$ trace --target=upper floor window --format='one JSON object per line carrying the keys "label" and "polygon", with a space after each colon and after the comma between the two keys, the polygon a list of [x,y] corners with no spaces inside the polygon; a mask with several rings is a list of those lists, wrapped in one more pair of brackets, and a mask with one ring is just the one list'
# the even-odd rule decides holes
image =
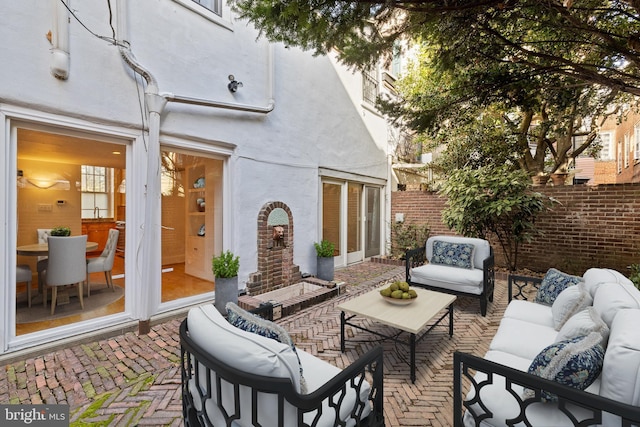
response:
{"label": "upper floor window", "polygon": [[221,0],[191,0],[196,3],[197,3],[213,12],[214,13],[220,16],[221,16],[222,12],[222,9]]}
{"label": "upper floor window", "polygon": [[629,165],[629,161],[630,141],[630,137],[628,133],[624,135],[624,148],[623,146],[624,152],[624,164],[625,168],[630,166]]}
{"label": "upper floor window", "polygon": [[372,104],[376,103],[379,91],[378,84],[378,78],[377,71],[374,67],[374,69],[369,69],[363,73],[363,100],[368,103]]}
{"label": "upper floor window", "polygon": [[622,142],[620,141],[618,141],[617,148],[617,172],[620,173],[622,172]]}
{"label": "upper floor window", "polygon": [[598,135],[602,147],[600,153],[600,160],[614,160],[614,150],[612,146],[613,140],[613,132],[599,132]]}

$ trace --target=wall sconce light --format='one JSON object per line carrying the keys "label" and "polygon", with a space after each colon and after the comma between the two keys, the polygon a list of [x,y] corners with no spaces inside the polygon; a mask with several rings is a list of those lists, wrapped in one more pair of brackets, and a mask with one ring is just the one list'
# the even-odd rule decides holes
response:
{"label": "wall sconce light", "polygon": [[239,87],[243,87],[243,83],[241,82],[236,81],[234,75],[229,75],[228,78],[230,81],[229,85],[228,83],[228,88],[230,92],[235,93]]}

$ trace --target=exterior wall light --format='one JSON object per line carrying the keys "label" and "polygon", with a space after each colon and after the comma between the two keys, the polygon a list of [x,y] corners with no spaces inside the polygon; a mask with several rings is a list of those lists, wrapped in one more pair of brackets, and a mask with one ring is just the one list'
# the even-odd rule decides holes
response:
{"label": "exterior wall light", "polygon": [[234,75],[229,75],[228,78],[230,81],[229,85],[228,83],[228,88],[230,92],[234,93],[236,92],[238,88],[243,86],[243,83],[241,82],[236,81]]}

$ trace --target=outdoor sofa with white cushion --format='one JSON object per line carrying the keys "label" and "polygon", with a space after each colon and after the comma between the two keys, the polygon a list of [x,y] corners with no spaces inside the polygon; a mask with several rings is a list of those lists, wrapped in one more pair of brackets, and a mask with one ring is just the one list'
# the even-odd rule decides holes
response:
{"label": "outdoor sofa with white cushion", "polygon": [[[519,426],[552,427],[596,425],[606,427],[640,425],[640,293],[627,278],[615,270],[593,268],[586,271],[582,277],[565,275],[551,268],[544,279],[519,276],[509,276],[509,302],[496,333],[484,358],[458,352],[454,353],[454,426]],[[527,287],[535,287],[531,293],[526,292]],[[535,294],[533,301],[524,298]]]}
{"label": "outdoor sofa with white cushion", "polygon": [[[383,347],[376,347],[342,370],[288,343],[242,329],[231,324],[231,314],[244,311],[236,307],[233,311],[228,304],[229,322],[212,304],[191,309],[180,328],[183,410],[185,426],[262,426],[266,427],[311,426],[384,426],[383,407]],[[262,326],[258,320],[235,316],[242,322]],[[285,331],[271,322],[265,322],[270,331]]]}
{"label": "outdoor sofa with white cushion", "polygon": [[488,241],[483,239],[454,236],[433,236],[427,239],[426,247],[421,247],[407,251],[405,255],[406,280],[410,285],[417,286],[440,292],[465,296],[471,296],[479,299],[482,317],[486,315],[488,302],[493,301],[494,282],[495,280],[493,251]]}

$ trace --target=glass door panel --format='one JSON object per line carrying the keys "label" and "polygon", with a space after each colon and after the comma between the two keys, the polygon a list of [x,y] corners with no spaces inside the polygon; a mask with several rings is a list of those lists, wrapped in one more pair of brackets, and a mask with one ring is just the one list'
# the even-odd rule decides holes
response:
{"label": "glass door panel", "polygon": [[361,206],[363,190],[363,184],[348,183],[347,187],[348,191],[347,198],[347,264],[363,260],[362,245],[362,211]]}
{"label": "glass door panel", "polygon": [[366,213],[366,218],[365,253],[365,257],[372,257],[380,254],[381,221],[380,220],[380,188],[370,187],[366,187],[365,195]]}
{"label": "glass door panel", "polygon": [[334,256],[340,256],[341,216],[341,191],[342,185],[330,183],[323,183],[322,218],[322,239],[327,240],[334,243],[336,250]]}
{"label": "glass door panel", "polygon": [[173,150],[162,152],[161,202],[162,232],[162,302],[214,291],[214,279],[211,267],[211,261],[214,254],[219,253],[221,245],[222,185],[223,161]]}

